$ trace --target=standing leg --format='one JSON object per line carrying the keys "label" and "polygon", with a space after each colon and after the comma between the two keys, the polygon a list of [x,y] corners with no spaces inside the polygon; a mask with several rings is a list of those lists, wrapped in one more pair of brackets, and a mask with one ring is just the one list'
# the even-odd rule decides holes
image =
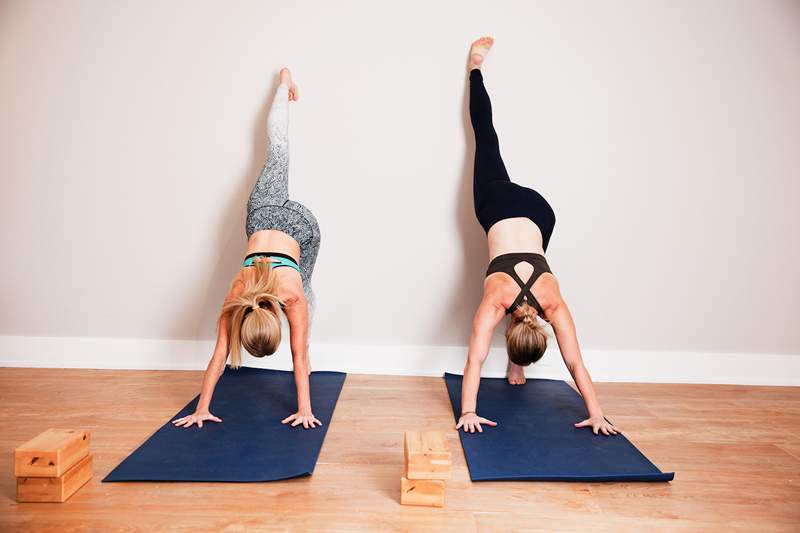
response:
{"label": "standing leg", "polygon": [[290,97],[291,78],[287,70],[283,69],[281,73],[281,83],[277,90],[270,109],[267,124],[267,128],[269,144],[266,163],[255,185],[248,202],[248,213],[268,205],[282,205],[289,199],[288,188],[289,155],[288,136],[288,104]]}

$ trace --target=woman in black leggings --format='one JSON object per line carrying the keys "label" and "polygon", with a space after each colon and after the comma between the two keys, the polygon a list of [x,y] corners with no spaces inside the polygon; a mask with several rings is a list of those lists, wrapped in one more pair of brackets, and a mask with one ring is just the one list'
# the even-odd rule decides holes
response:
{"label": "woman in black leggings", "polygon": [[508,315],[509,319],[506,335],[508,358],[508,381],[513,385],[525,384],[524,367],[539,360],[547,348],[547,334],[539,319],[551,323],[563,358],[585,402],[589,417],[574,426],[592,428],[594,433],[617,434],[616,428],[605,419],[588,372],[584,366],[571,314],[560,293],[558,283],[551,271],[544,256],[555,225],[555,214],[549,204],[538,192],[511,182],[500,154],[498,138],[492,123],[492,108],[480,68],[494,41],[491,37],[483,37],[473,43],[470,52],[470,114],[476,142],[473,189],[476,217],[487,233],[490,256],[490,262],[484,282],[484,295],[474,319],[462,387],[462,414],[456,427],[469,432],[482,432],[481,424],[495,426],[496,422],[480,417],[476,412],[478,390],[482,365],[487,357],[494,328]]}

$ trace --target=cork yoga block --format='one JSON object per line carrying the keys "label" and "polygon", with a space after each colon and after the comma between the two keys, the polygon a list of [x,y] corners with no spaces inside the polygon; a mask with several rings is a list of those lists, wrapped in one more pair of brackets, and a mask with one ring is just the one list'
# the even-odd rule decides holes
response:
{"label": "cork yoga block", "polygon": [[86,456],[60,477],[17,477],[17,502],[64,502],[92,478],[92,455]]}
{"label": "cork yoga block", "polygon": [[405,505],[429,506],[434,507],[443,507],[445,498],[445,484],[443,480],[415,480],[401,477],[401,494],[400,503]]}
{"label": "cork yoga block", "polygon": [[15,477],[58,477],[63,475],[72,467],[89,454],[90,436],[89,431],[69,429],[49,429],[36,437],[19,447],[15,449]]}
{"label": "cork yoga block", "polygon": [[407,431],[405,435],[405,446],[406,478],[416,480],[428,479],[443,480],[450,479],[452,462],[451,453],[443,433],[439,432],[425,432]]}

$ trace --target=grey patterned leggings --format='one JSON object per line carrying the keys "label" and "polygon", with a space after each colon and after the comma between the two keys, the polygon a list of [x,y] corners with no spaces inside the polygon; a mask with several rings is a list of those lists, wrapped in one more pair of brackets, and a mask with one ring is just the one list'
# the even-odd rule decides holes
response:
{"label": "grey patterned leggings", "polygon": [[255,232],[263,230],[276,230],[284,232],[296,240],[300,246],[300,266],[302,282],[309,307],[309,321],[313,313],[315,301],[311,280],[320,244],[320,232],[318,222],[309,209],[297,202],[288,199],[288,168],[289,162],[288,139],[288,86],[279,85],[269,113],[267,124],[269,147],[267,161],[255,185],[248,202],[247,210],[246,231],[248,238]]}

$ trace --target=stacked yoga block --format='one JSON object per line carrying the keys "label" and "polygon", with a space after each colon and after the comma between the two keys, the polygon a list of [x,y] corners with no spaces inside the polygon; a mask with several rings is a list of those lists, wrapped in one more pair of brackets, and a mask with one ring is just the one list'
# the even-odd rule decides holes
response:
{"label": "stacked yoga block", "polygon": [[62,429],[49,429],[28,442],[15,449],[15,475],[17,479],[17,502],[64,502],[92,478],[92,457],[89,453],[90,433],[84,430]]}
{"label": "stacked yoga block", "polygon": [[401,479],[401,504],[440,507],[444,507],[445,493],[445,481],[451,477],[451,453],[447,444],[444,434],[439,432],[425,432],[407,431],[404,438],[405,474]]}

